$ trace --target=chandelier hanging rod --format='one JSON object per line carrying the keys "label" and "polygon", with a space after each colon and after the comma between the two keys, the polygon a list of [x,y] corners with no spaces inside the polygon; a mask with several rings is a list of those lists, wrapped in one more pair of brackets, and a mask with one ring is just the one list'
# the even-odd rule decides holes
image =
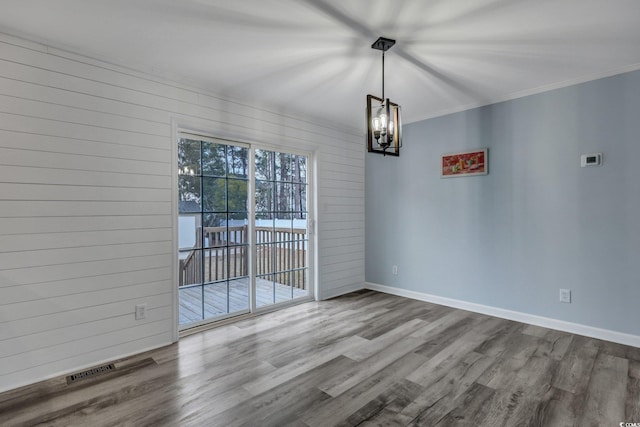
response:
{"label": "chandelier hanging rod", "polygon": [[384,80],[385,80],[384,76],[385,72],[385,52],[394,45],[396,41],[392,39],[380,37],[370,46],[374,49],[382,51],[382,98],[385,99]]}

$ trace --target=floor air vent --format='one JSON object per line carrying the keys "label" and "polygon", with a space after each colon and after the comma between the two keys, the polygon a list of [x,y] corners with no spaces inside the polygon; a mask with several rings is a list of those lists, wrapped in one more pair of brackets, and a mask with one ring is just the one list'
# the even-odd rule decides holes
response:
{"label": "floor air vent", "polygon": [[67,384],[71,384],[79,381],[97,376],[105,373],[110,372],[115,370],[114,363],[105,365],[89,369],[88,370],[73,374],[66,377]]}

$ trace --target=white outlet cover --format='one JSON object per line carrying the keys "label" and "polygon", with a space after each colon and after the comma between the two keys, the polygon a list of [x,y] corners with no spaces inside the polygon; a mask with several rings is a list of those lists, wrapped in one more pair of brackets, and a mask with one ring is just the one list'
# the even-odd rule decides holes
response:
{"label": "white outlet cover", "polygon": [[139,304],[135,306],[135,318],[136,320],[140,320],[146,318],[146,314],[147,304]]}
{"label": "white outlet cover", "polygon": [[571,290],[567,289],[560,289],[559,301],[565,303],[571,303]]}

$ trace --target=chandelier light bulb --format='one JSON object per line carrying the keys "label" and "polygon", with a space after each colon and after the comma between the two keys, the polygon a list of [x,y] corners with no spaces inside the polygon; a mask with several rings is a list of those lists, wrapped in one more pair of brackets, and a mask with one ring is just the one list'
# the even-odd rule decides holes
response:
{"label": "chandelier light bulb", "polygon": [[381,126],[381,130],[382,134],[384,134],[386,133],[387,123],[387,117],[385,113],[381,113],[379,117],[380,118]]}
{"label": "chandelier light bulb", "polygon": [[374,131],[380,132],[381,128],[381,122],[380,118],[376,116],[372,120],[372,126]]}

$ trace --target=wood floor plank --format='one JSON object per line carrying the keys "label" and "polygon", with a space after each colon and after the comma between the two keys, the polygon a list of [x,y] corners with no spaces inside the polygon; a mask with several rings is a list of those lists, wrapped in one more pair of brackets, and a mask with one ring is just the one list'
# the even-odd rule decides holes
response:
{"label": "wood floor plank", "polygon": [[324,405],[311,411],[307,411],[301,419],[311,427],[321,427],[338,424],[352,415],[381,394],[388,388],[399,381],[425,361],[425,357],[413,353],[409,353],[381,371],[342,394],[327,401]]}
{"label": "wood floor plank", "polygon": [[512,426],[533,425],[539,425],[541,405],[551,398],[547,394],[551,389],[551,382],[557,370],[558,362],[551,358],[533,355],[528,360],[526,364],[509,376],[507,381],[500,382],[487,412],[487,419],[496,425]]}
{"label": "wood floor plank", "polygon": [[353,369],[339,373],[339,375],[327,379],[324,383],[319,386],[321,390],[333,397],[338,396],[375,374],[383,370],[394,362],[410,353],[422,344],[422,341],[411,337],[404,337],[391,346],[385,348],[369,357],[361,363],[357,364]]}
{"label": "wood floor plank", "polygon": [[498,330],[473,351],[489,356],[497,356],[505,352],[509,348],[513,348],[513,341],[518,338],[521,332],[526,325],[519,323],[505,320],[503,328]]}
{"label": "wood floor plank", "polygon": [[498,355],[494,364],[478,379],[478,383],[494,389],[500,389],[508,387],[510,383],[517,375],[520,370],[525,367],[526,363],[536,351],[538,345],[543,342],[543,339],[525,334],[516,334],[510,339],[508,344],[504,351]]}
{"label": "wood floor plank", "polygon": [[580,416],[580,412],[583,406],[583,396],[578,396],[570,392],[552,387],[546,394],[539,399],[537,405],[529,422],[523,425],[538,426],[579,427],[577,420]]}
{"label": "wood floor plank", "polygon": [[[407,377],[407,379],[421,385],[425,385],[429,383],[433,377],[441,372],[446,372],[450,369],[482,342],[488,338],[484,333],[480,324],[478,330],[472,329],[463,334],[459,335],[459,339],[456,340],[436,353],[428,356],[428,361],[419,367]],[[491,320],[487,319],[485,323],[490,324]]]}
{"label": "wood floor plank", "polygon": [[405,419],[398,414],[388,409],[384,408],[374,416],[359,423],[355,423],[349,422],[342,424],[345,426],[352,426],[356,425],[360,427],[402,427],[407,425],[411,420]]}
{"label": "wood floor plank", "polygon": [[491,357],[482,355],[478,353],[472,352],[463,357],[458,363],[446,372],[440,372],[441,376],[434,372],[433,376],[423,386],[424,391],[420,394],[412,401],[400,410],[400,415],[404,416],[412,420],[430,408],[439,401],[444,399],[450,402],[454,400],[469,389],[476,381],[481,374],[493,363],[494,359]]}
{"label": "wood floor plank", "polygon": [[367,325],[362,331],[358,333],[361,337],[371,340],[395,328],[396,325],[414,319],[427,318],[435,310],[428,306],[424,306],[418,301],[412,301],[400,310],[392,310],[385,315],[371,321]]}
{"label": "wood floor plank", "polygon": [[183,337],[178,343],[117,361],[115,371],[70,385],[61,377],[0,394],[0,426],[40,425],[53,426],[288,426],[299,427],[330,426],[573,426],[611,425],[640,421],[640,349],[372,291],[360,291],[329,300],[302,304]]}
{"label": "wood floor plank", "polygon": [[541,336],[540,336],[543,340],[536,350],[535,355],[541,357],[549,357],[558,360],[563,359],[569,348],[573,340],[574,336],[570,334],[558,331],[549,331]]}
{"label": "wood floor plank", "polygon": [[630,360],[629,363],[629,377],[632,378],[640,379],[640,361]]}
{"label": "wood floor plank", "polygon": [[[363,329],[372,313],[359,311],[356,315],[352,314],[347,317],[342,317],[338,315],[332,315],[329,322],[318,322],[306,325],[306,329],[302,329],[297,325],[293,327],[284,327],[276,334],[264,334],[258,336],[261,341],[267,339],[274,343],[278,343],[278,347],[282,350],[268,359],[274,366],[281,367],[288,365],[302,357],[307,353],[316,351],[339,340],[356,334]],[[351,352],[365,348],[369,340],[363,341],[363,345],[352,348]],[[372,314],[383,315],[386,311],[378,311],[374,309]]]}
{"label": "wood floor plank", "polygon": [[492,398],[486,403],[484,424],[502,426],[521,426],[528,425],[529,421],[535,416],[536,404],[532,399],[528,399],[526,393],[521,390],[502,389],[496,390]]}
{"label": "wood floor plank", "polygon": [[601,342],[601,351],[606,354],[618,357],[636,361],[640,361],[640,348],[633,347],[606,341]]}
{"label": "wood floor plank", "polygon": [[576,394],[581,394],[585,393],[594,363],[600,347],[600,344],[595,340],[579,336],[575,336],[560,364],[559,371],[553,383],[553,386]]}
{"label": "wood floor plank", "polygon": [[461,319],[457,322],[438,332],[430,336],[428,340],[422,340],[426,342],[416,350],[416,352],[430,358],[437,354],[458,340],[459,336],[462,335],[472,329],[473,321],[469,316]]}
{"label": "wood floor plank", "polygon": [[244,384],[243,387],[253,395],[257,395],[286,382],[296,377],[341,355],[352,348],[362,344],[367,341],[358,336],[353,336],[334,344],[326,347],[314,354],[310,355],[291,364],[278,369],[253,381]]}
{"label": "wood floor plank", "polygon": [[279,426],[292,423],[301,424],[303,413],[308,410],[313,410],[327,401],[330,397],[316,387],[322,378],[352,367],[355,362],[343,356],[339,356],[321,365],[317,366],[290,380],[245,401],[238,401],[236,406],[213,417],[208,417],[201,414],[198,419],[202,425],[218,425],[230,427],[235,426]]}
{"label": "wood floor plank", "polygon": [[427,323],[421,319],[414,319],[403,323],[397,327],[381,335],[370,341],[370,343],[361,346],[344,353],[345,356],[357,361],[362,361],[383,350],[388,347],[396,344],[401,339],[415,331]]}
{"label": "wood floor plank", "polygon": [[635,360],[630,360],[629,365],[627,391],[627,398],[625,408],[625,420],[636,420],[640,420],[640,362]]}
{"label": "wood floor plank", "polygon": [[632,420],[640,420],[640,379],[636,378],[629,378],[627,385],[627,396],[625,404],[625,416],[624,420],[631,422],[638,422]]}
{"label": "wood floor plank", "polygon": [[487,404],[493,398],[495,391],[479,384],[474,383],[471,387],[455,399],[444,398],[439,400],[434,404],[420,413],[409,425],[413,427],[422,426],[429,426],[474,425],[481,425],[486,416],[488,408]]}
{"label": "wood floor plank", "polygon": [[625,406],[627,399],[628,366],[628,360],[600,352],[596,359],[590,379],[587,391],[587,396],[581,422],[581,426],[602,426],[613,422],[617,423],[625,421]]}
{"label": "wood floor plank", "polygon": [[404,407],[423,391],[423,387],[406,380],[400,380],[390,387],[346,419],[338,424],[338,426],[403,426],[411,422],[411,418],[399,414],[400,410]]}
{"label": "wood floor plank", "polygon": [[441,316],[430,321],[427,324],[411,334],[412,337],[420,338],[426,341],[429,338],[440,333],[444,330],[468,317],[468,313],[460,310],[445,310]]}

